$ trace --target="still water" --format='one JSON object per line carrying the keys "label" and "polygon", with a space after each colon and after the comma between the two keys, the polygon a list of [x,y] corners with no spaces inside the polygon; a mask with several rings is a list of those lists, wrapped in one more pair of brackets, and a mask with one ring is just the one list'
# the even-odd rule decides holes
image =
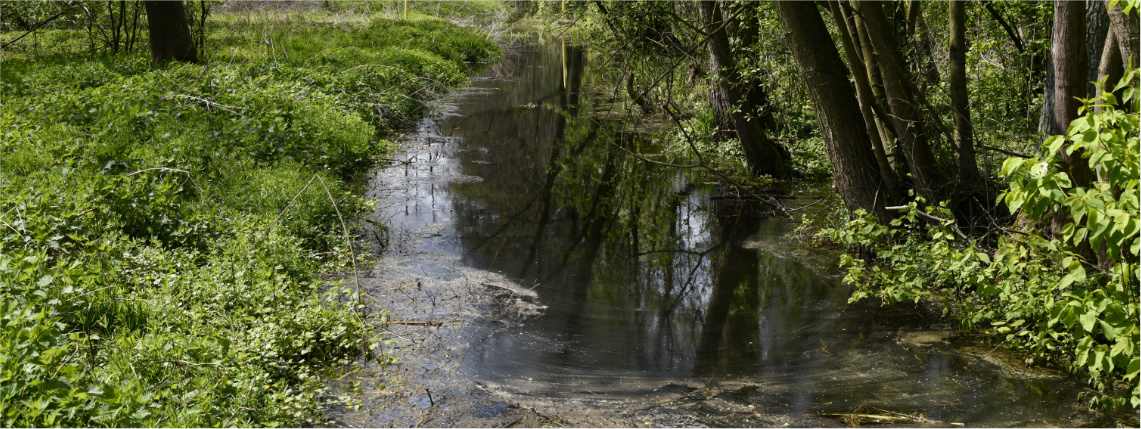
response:
{"label": "still water", "polygon": [[[847,304],[850,289],[840,283],[835,254],[811,248],[789,235],[796,226],[760,202],[737,198],[734,191],[692,171],[661,166],[631,156],[629,150],[653,151],[653,125],[627,119],[621,94],[602,63],[605,55],[593,55],[581,48],[557,45],[512,49],[415,133],[405,167],[390,167],[377,179],[398,189],[382,194],[378,218],[397,232],[385,256],[424,265],[415,254],[453,255],[459,265],[498,274],[533,293],[532,305],[507,321],[468,329],[459,369],[465,377],[554,397],[605,392],[613,397],[643,395],[646,387],[682,383],[697,385],[729,380],[748,382],[743,400],[773,412],[811,414],[851,412],[865,406],[923,415],[942,424],[1064,426],[1091,421],[1078,417],[1080,384],[1053,371],[1023,371],[1017,363],[1005,363],[991,347],[965,345],[937,309],[911,305],[884,307],[876,303]],[[790,191],[784,203],[799,208],[828,190],[807,187]],[[518,311],[508,306],[488,311]]]}

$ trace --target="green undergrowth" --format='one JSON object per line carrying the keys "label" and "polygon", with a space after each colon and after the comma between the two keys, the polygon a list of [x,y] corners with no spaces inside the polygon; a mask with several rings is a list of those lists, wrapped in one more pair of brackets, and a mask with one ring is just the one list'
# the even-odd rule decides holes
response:
{"label": "green undergrowth", "polygon": [[[878,224],[874,217],[861,212],[845,226],[822,230],[820,234],[854,251],[842,257],[841,265],[847,269],[846,282],[857,286],[852,301],[875,296],[889,302],[928,299],[942,300],[960,316],[965,329],[993,338],[996,344],[1024,351],[1027,364],[1055,363],[1063,365],[1084,378],[1099,392],[1088,397],[1090,404],[1110,409],[1138,409],[1141,405],[1141,349],[1139,321],[1141,302],[1139,298],[1141,239],[1138,195],[1139,159],[1137,82],[1138,70],[1129,70],[1115,90],[1125,94],[1120,104],[1112,92],[1100,99],[1085,100],[1084,115],[1071,123],[1066,135],[1048,138],[1036,158],[1007,158],[1001,172],[1010,182],[999,202],[1022,219],[998,237],[970,237],[957,228],[946,204],[922,207],[922,200],[912,203],[888,225]],[[1061,163],[1061,151],[1088,165],[1098,176],[1086,187],[1072,183]],[[1051,232],[1051,220],[1061,225]]]}
{"label": "green undergrowth", "polygon": [[[78,51],[19,49],[5,51],[0,76],[0,326],[0,408],[5,426],[292,426],[320,420],[324,369],[355,363],[360,356],[383,358],[373,326],[383,321],[383,314],[364,315],[351,280],[339,281],[329,275],[349,264],[349,242],[342,229],[371,208],[359,195],[361,175],[390,149],[386,136],[425,113],[425,102],[462,81],[499,50],[474,31],[437,20],[394,21],[366,16],[273,13],[213,15],[208,60],[202,65],[178,64],[156,67],[142,55],[100,56]],[[53,30],[53,36],[85,37],[82,30]]]}

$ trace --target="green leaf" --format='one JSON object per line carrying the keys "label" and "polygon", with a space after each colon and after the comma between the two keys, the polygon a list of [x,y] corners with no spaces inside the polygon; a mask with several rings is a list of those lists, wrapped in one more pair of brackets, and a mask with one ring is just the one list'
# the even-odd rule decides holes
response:
{"label": "green leaf", "polygon": [[1058,287],[1065,288],[1076,282],[1079,283],[1085,281],[1086,277],[1085,269],[1079,264],[1075,267],[1071,267],[1071,271],[1062,278]]}
{"label": "green leaf", "polygon": [[1000,175],[1004,176],[1008,176],[1018,169],[1021,165],[1027,161],[1027,159],[1014,157],[1010,157],[1005,160],[1000,170]]}
{"label": "green leaf", "polygon": [[1051,155],[1057,153],[1065,142],[1064,136],[1057,135],[1056,136],[1052,136],[1045,141],[1043,145],[1045,148],[1046,153]]}
{"label": "green leaf", "polygon": [[1105,336],[1107,340],[1113,341],[1116,337],[1116,331],[1113,326],[1105,321],[1098,321],[1102,330],[1103,335]]}
{"label": "green leaf", "polygon": [[1098,320],[1097,317],[1097,313],[1093,311],[1089,311],[1079,316],[1079,321],[1084,331],[1088,333],[1092,333],[1095,326]]}
{"label": "green leaf", "polygon": [[976,255],[979,260],[988,265],[992,263],[990,257],[987,253],[983,252],[976,252]]}
{"label": "green leaf", "polygon": [[1112,363],[1108,361],[1105,356],[1106,352],[1104,348],[1098,346],[1093,353],[1092,360],[1086,365],[1090,368],[1099,370],[1104,372],[1108,372],[1112,370]]}
{"label": "green leaf", "polygon": [[1053,175],[1053,178],[1058,187],[1063,188],[1068,188],[1072,187],[1072,183],[1068,175],[1060,172]]}

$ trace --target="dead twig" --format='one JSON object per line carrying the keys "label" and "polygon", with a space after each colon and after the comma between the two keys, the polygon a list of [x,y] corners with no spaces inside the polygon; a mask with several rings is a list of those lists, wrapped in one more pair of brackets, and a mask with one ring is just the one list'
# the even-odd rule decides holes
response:
{"label": "dead twig", "polygon": [[20,36],[0,46],[0,49],[4,49],[13,44],[19,41],[28,35],[39,29],[41,27],[57,19],[78,6],[78,3],[69,3],[68,7],[55,15],[37,24]]}
{"label": "dead twig", "polygon": [[241,113],[237,112],[235,107],[220,104],[205,98],[198,97],[182,94],[175,94],[169,96],[163,97],[164,99],[181,98],[186,99],[200,103],[209,108],[220,108],[236,115],[241,116]]}
{"label": "dead twig", "polygon": [[387,324],[394,325],[419,326],[428,326],[435,327],[442,326],[442,322],[434,321],[391,321]]}
{"label": "dead twig", "polygon": [[[968,239],[968,237],[956,226],[954,221],[929,214],[923,211],[916,211],[917,214],[927,219],[940,222],[951,227],[953,232],[962,239]],[[911,207],[907,205],[901,206],[890,206],[883,208],[888,211],[898,211],[907,210]]]}

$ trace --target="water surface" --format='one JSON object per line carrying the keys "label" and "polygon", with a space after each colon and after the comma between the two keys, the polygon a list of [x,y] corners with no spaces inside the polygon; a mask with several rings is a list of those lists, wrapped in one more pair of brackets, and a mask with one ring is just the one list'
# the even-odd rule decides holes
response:
{"label": "water surface", "polygon": [[[438,116],[424,122],[412,138],[406,163],[380,170],[379,219],[392,228],[386,258],[422,270],[425,277],[453,278],[466,274],[440,263],[440,255],[450,255],[459,266],[493,273],[538,295],[529,301],[540,311],[503,319],[511,305],[487,309],[495,315],[464,330],[460,372],[470,379],[549,397],[604,395],[609,398],[641,398],[670,385],[702,386],[725,381],[747,383],[738,400],[774,414],[848,413],[865,406],[924,416],[943,424],[1065,426],[1089,422],[1076,397],[1084,389],[1070,378],[1050,372],[1028,372],[1001,361],[990,349],[963,347],[939,312],[920,305],[883,307],[875,303],[847,304],[850,289],[840,283],[833,253],[810,249],[789,234],[796,227],[772,208],[692,171],[654,165],[629,155],[629,151],[653,151],[653,124],[628,119],[617,87],[599,58],[578,47],[556,46],[517,48],[471,83],[471,88],[450,100]],[[826,191],[805,185],[782,200],[790,206],[804,206]]]}

